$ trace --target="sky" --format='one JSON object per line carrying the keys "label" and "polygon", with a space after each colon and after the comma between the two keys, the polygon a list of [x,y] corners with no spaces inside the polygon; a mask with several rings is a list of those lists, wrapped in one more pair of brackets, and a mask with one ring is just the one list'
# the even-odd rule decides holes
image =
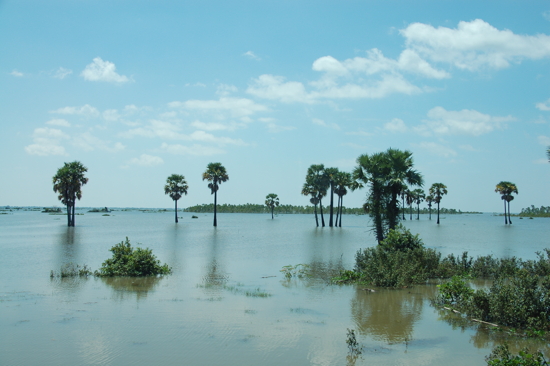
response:
{"label": "sky", "polygon": [[[426,191],[432,183],[444,183],[449,189],[441,204],[455,209],[494,212],[504,210],[494,185],[503,180],[516,183],[519,193],[511,205],[512,213],[529,206],[550,206],[550,165],[545,153],[550,143],[550,3],[546,1],[347,1],[278,1],[0,0],[0,206],[62,206],[52,188],[52,178],[64,162],[79,161],[89,169],[80,207],[173,207],[173,202],[163,191],[167,176],[175,173],[184,175],[189,185],[188,195],[179,200],[178,207],[214,202],[202,174],[210,162],[221,162],[226,168],[230,179],[219,187],[218,204],[263,203],[267,194],[277,193],[282,204],[307,205],[310,199],[300,194],[308,166],[315,163],[352,172],[359,156],[393,148],[412,151],[416,169],[423,175]],[[345,206],[361,207],[368,192],[364,189],[349,193],[344,199]]]}

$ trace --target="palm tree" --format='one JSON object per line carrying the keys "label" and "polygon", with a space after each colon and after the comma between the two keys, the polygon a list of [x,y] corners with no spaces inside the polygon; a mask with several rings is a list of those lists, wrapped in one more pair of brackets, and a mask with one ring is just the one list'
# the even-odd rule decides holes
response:
{"label": "palm tree", "polygon": [[[504,203],[504,208],[505,224],[512,224],[510,213],[510,209],[509,204],[514,198],[512,195],[513,193],[518,194],[517,186],[513,183],[506,181],[500,181],[496,186],[495,192],[500,193],[502,199]],[[508,206],[508,217],[507,214],[507,204]]]}
{"label": "palm tree", "polygon": [[171,174],[167,179],[166,184],[164,187],[165,194],[169,195],[173,199],[175,203],[175,223],[178,223],[177,206],[177,202],[183,195],[187,195],[188,186],[184,176],[176,174]]}
{"label": "palm tree", "polygon": [[271,210],[272,219],[274,218],[273,211],[274,213],[274,208],[277,206],[279,206],[279,199],[277,195],[278,194],[271,193],[266,196],[266,198],[265,205],[269,207]]}
{"label": "palm tree", "polygon": [[403,151],[389,148],[386,152],[369,155],[361,155],[357,160],[358,164],[353,173],[353,178],[359,185],[368,184],[370,189],[366,207],[369,209],[369,214],[373,219],[377,239],[379,243],[383,240],[386,234],[387,230],[394,229],[398,225],[400,211],[399,206],[399,198],[404,190],[408,185],[413,186],[422,186],[423,179],[420,173],[413,169],[413,164],[412,153],[408,151]]}
{"label": "palm tree", "polygon": [[[308,168],[306,176],[306,182],[304,186],[305,189],[307,185],[307,190],[314,193],[320,207],[320,211],[322,227],[326,226],[325,225],[323,210],[322,199],[327,193],[327,189],[330,184],[324,172],[325,169],[323,164],[313,164]],[[302,194],[304,194],[304,189],[302,189]],[[307,193],[304,195],[309,195],[312,193]]]}
{"label": "palm tree", "polygon": [[81,187],[87,183],[89,179],[84,176],[85,171],[87,173],[87,168],[77,161],[69,163],[64,163],[63,167],[59,168],[56,174],[53,178],[53,188],[54,192],[58,193],[58,198],[63,204],[67,206],[67,218],[69,227],[75,227],[75,204],[77,199],[80,200],[82,196]]}
{"label": "palm tree", "polygon": [[421,189],[415,189],[413,192],[413,193],[415,197],[415,202],[417,205],[417,220],[419,220],[419,206],[422,201],[427,198],[426,197],[424,191]]}
{"label": "palm tree", "polygon": [[447,194],[448,193],[447,188],[444,184],[440,183],[433,183],[429,190],[430,196],[434,197],[433,198],[433,202],[437,203],[437,224],[440,224],[439,211],[440,213],[440,202],[442,198],[442,196]]}
{"label": "palm tree", "polygon": [[214,196],[214,217],[213,226],[216,227],[217,225],[217,193],[220,184],[229,180],[229,177],[224,166],[219,162],[217,163],[208,163],[206,171],[202,174],[202,179],[210,182],[207,187],[211,189],[211,192]]}
{"label": "palm tree", "polygon": [[337,168],[325,168],[323,174],[325,178],[325,182],[327,182],[329,187],[330,187],[330,210],[329,227],[333,227],[334,226],[333,217],[334,210],[333,209],[334,191],[335,187],[336,177],[338,173],[339,172]]}
{"label": "palm tree", "polygon": [[403,192],[405,192],[405,198],[406,202],[409,207],[410,220],[412,220],[412,205],[416,200],[416,198],[414,193],[415,192],[408,189],[407,189]]}
{"label": "palm tree", "polygon": [[427,203],[429,211],[429,220],[431,220],[431,213],[432,203],[434,200],[433,196],[431,194],[427,194],[425,199]]}
{"label": "palm tree", "polygon": [[319,203],[318,191],[312,182],[312,180],[310,177],[306,176],[306,184],[305,182],[302,188],[301,194],[307,196],[311,196],[310,201],[314,206],[314,211],[316,223],[317,228],[319,225],[317,210],[317,206]]}
{"label": "palm tree", "polygon": [[351,174],[347,172],[338,172],[335,178],[335,193],[337,194],[338,198],[336,222],[336,227],[341,227],[342,222],[343,208],[343,198],[347,193],[347,188],[349,188],[353,191],[358,187],[352,180]]}

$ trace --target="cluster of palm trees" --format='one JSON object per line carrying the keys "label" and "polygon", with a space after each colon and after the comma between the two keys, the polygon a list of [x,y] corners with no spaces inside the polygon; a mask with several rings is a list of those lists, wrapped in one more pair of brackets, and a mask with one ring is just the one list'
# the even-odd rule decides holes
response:
{"label": "cluster of palm trees", "polygon": [[67,208],[67,218],[69,227],[75,227],[75,209],[76,199],[80,200],[82,196],[81,188],[88,182],[88,178],[84,177],[84,173],[87,172],[87,168],[78,161],[68,163],[64,163],[64,166],[58,169],[57,173],[53,176],[53,191],[58,193],[58,198]]}
{"label": "cluster of palm trees", "polygon": [[[355,190],[359,186],[352,178],[350,173],[340,171],[336,168],[325,168],[323,164],[313,164],[308,168],[304,184],[301,193],[306,196],[310,196],[310,201],[314,206],[314,210],[316,225],[319,226],[319,220],[317,212],[317,204],[320,208],[321,224],[325,228],[325,223],[323,211],[322,199],[330,194],[330,204],[329,227],[337,226],[341,227],[342,221],[343,196],[347,195],[347,189]],[[334,193],[338,196],[336,215],[336,220],[334,220]]]}
{"label": "cluster of palm trees", "polygon": [[[390,230],[395,228],[399,222],[400,204],[399,200],[402,199],[404,208],[406,202],[411,208],[411,220],[412,218],[412,203],[417,204],[417,218],[419,218],[419,204],[426,199],[431,210],[432,201],[438,204],[438,218],[437,222],[439,225],[439,205],[443,195],[447,194],[447,187],[441,183],[433,183],[427,196],[421,188],[412,189],[408,187],[422,187],[423,183],[422,175],[413,168],[412,152],[389,148],[387,151],[368,155],[361,155],[357,160],[358,165],[352,173],[341,172],[336,168],[325,168],[323,164],[313,164],[308,168],[304,184],[302,188],[302,194],[310,197],[310,201],[314,206],[316,224],[319,226],[319,221],[317,213],[317,205],[320,206],[321,225],[325,227],[322,199],[329,195],[330,199],[330,213],[329,226],[341,226],[343,197],[347,194],[347,189],[354,190],[367,186],[369,191],[364,208],[372,218],[377,239],[380,243]],[[335,224],[333,220],[334,193],[338,196],[338,203]]]}
{"label": "cluster of palm trees", "polygon": [[501,194],[501,198],[504,203],[504,209],[505,225],[512,224],[510,213],[510,203],[514,198],[513,194],[518,194],[517,186],[513,183],[506,181],[501,181],[496,185],[495,192]]}

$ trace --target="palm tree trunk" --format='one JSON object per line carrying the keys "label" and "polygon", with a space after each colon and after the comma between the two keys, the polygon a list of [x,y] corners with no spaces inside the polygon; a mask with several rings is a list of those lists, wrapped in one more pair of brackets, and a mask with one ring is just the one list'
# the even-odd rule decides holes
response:
{"label": "palm tree trunk", "polygon": [[71,227],[71,217],[70,204],[67,204],[67,221],[68,227]]}
{"label": "palm tree trunk", "polygon": [[333,227],[333,195],[334,197],[333,188],[333,184],[331,184],[331,191],[330,208],[330,212],[329,227]]}
{"label": "palm tree trunk", "polygon": [[177,200],[174,200],[175,204],[175,223],[178,223],[177,206]]}
{"label": "palm tree trunk", "polygon": [[315,218],[316,222],[316,226],[319,227],[319,224],[317,212],[317,206],[315,203],[314,208]]}
{"label": "palm tree trunk", "polygon": [[410,213],[410,220],[412,220],[412,203],[409,208],[410,210],[409,209]]}
{"label": "palm tree trunk", "polygon": [[419,220],[419,203],[417,203],[417,220]]}
{"label": "palm tree trunk", "polygon": [[274,210],[274,206],[271,206],[271,209],[272,219],[274,219],[274,213],[273,215]]}
{"label": "palm tree trunk", "polygon": [[405,220],[406,220],[405,215],[405,197],[403,194],[402,199],[402,219]]}
{"label": "palm tree trunk", "polygon": [[[74,227],[75,225],[75,202],[72,203],[71,212],[71,226]],[[76,199],[75,200],[76,202]]]}
{"label": "palm tree trunk", "polygon": [[509,224],[512,224],[510,213],[510,201],[508,201],[508,218]]}
{"label": "palm tree trunk", "polygon": [[338,227],[338,223],[340,212],[340,204],[341,196],[338,195],[337,205],[336,218],[335,222],[335,226]]}
{"label": "palm tree trunk", "polygon": [[214,217],[213,226],[216,227],[217,227],[217,191],[215,191],[214,194]]}
{"label": "palm tree trunk", "polygon": [[505,225],[508,224],[507,212],[506,207],[506,200],[503,200],[504,204],[504,211],[505,221]]}
{"label": "palm tree trunk", "polygon": [[440,217],[439,219],[440,208],[439,201],[437,204],[438,209],[437,207],[437,224],[440,224]]}
{"label": "palm tree trunk", "polygon": [[343,208],[343,195],[340,200],[340,218],[339,225],[337,226],[341,227],[342,225]]}
{"label": "palm tree trunk", "polygon": [[325,227],[325,224],[323,212],[322,200],[320,197],[319,199],[320,213],[322,225],[322,227]]}

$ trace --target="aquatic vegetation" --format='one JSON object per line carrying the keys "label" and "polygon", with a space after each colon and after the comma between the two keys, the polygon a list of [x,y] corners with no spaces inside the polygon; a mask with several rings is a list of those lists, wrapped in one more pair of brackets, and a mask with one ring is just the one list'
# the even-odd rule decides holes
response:
{"label": "aquatic vegetation", "polygon": [[355,331],[352,329],[347,328],[347,335],[346,344],[348,345],[349,353],[352,355],[357,355],[361,354],[361,348],[356,338]]}
{"label": "aquatic vegetation", "polygon": [[93,274],[90,268],[86,265],[81,266],[73,263],[67,263],[62,266],[59,272],[52,270],[51,269],[50,276],[52,278],[79,277],[86,277]]}
{"label": "aquatic vegetation", "polygon": [[542,352],[538,351],[531,353],[526,349],[521,350],[518,355],[512,355],[509,351],[507,343],[494,348],[491,354],[485,358],[488,366],[543,366],[548,364]]}
{"label": "aquatic vegetation", "polygon": [[293,278],[291,277],[300,278],[309,277],[311,272],[310,267],[308,264],[298,264],[296,265],[289,265],[285,266],[280,270],[285,276],[288,279]]}
{"label": "aquatic vegetation", "polygon": [[166,264],[161,264],[149,248],[132,248],[127,236],[126,240],[112,247],[110,250],[113,253],[113,257],[103,262],[102,267],[93,273],[97,276],[148,276],[165,275],[171,273],[171,268]]}

